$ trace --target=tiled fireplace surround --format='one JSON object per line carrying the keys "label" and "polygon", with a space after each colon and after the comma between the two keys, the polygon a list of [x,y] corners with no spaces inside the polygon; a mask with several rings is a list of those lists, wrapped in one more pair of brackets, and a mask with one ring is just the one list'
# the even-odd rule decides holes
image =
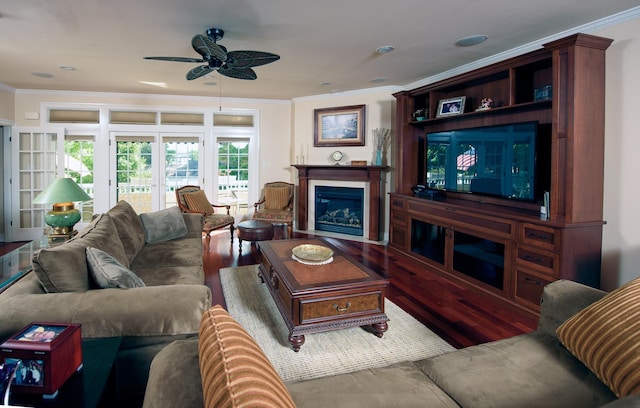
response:
{"label": "tiled fireplace surround", "polygon": [[381,218],[380,210],[382,174],[386,167],[382,166],[331,166],[295,165],[298,171],[298,187],[297,198],[298,202],[296,219],[298,230],[315,230],[315,186],[330,186],[360,188],[364,188],[364,217],[363,221],[364,233],[364,238],[374,241],[381,240],[380,222]]}

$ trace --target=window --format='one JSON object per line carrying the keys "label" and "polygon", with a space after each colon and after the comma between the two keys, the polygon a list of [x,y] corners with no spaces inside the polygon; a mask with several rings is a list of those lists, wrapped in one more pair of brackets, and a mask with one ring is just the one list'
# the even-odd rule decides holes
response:
{"label": "window", "polygon": [[[95,138],[91,135],[68,135],[65,137],[64,150],[64,169],[65,177],[71,177],[89,196],[94,197],[94,177],[93,173],[94,165],[94,150]],[[81,222],[90,222],[94,212],[94,205],[93,200],[85,202],[79,203],[77,207],[81,212],[82,216]]]}
{"label": "window", "polygon": [[229,204],[236,213],[248,213],[248,207],[249,158],[249,139],[239,139],[218,139],[218,200],[219,204]]}
{"label": "window", "polygon": [[137,137],[117,136],[116,169],[116,201],[125,200],[135,209],[138,214],[153,211],[152,170],[152,147],[153,137],[141,136]]}

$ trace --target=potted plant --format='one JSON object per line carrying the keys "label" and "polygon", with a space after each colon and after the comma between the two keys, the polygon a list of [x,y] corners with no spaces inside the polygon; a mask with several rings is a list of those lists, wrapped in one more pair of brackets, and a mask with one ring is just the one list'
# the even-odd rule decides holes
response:
{"label": "potted plant", "polygon": [[420,108],[415,111],[412,115],[413,120],[418,121],[422,121],[428,119],[429,115],[429,109],[427,108]]}

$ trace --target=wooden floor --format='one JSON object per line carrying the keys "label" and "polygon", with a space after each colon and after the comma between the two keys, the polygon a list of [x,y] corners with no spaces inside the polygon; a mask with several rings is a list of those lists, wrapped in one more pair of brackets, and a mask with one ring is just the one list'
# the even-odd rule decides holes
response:
{"label": "wooden floor", "polygon": [[[509,337],[534,330],[538,322],[529,316],[506,308],[481,295],[472,292],[436,274],[432,278],[428,287],[420,288],[420,296],[415,298],[408,295],[394,284],[393,274],[399,269],[410,273],[420,266],[407,261],[406,256],[385,246],[377,244],[330,238],[332,244],[350,254],[371,269],[390,278],[391,283],[387,290],[387,297],[392,301],[419,320],[455,347],[459,348]],[[220,268],[253,264],[257,263],[257,250],[255,245],[244,241],[240,252],[237,237],[231,245],[229,231],[221,231],[212,236],[210,251],[205,250],[204,265],[207,285],[212,289],[214,303],[225,305],[217,272]],[[294,232],[291,238],[304,238],[311,235]],[[284,233],[276,228],[275,239],[283,239]]]}
{"label": "wooden floor", "polygon": [[[534,330],[538,322],[530,317],[497,304],[486,297],[479,295],[436,274],[431,277],[430,284],[417,291],[421,295],[413,298],[394,284],[394,273],[415,273],[418,267],[404,255],[383,245],[331,238],[331,243],[353,256],[368,267],[389,278],[391,283],[387,290],[387,297],[424,324],[455,347],[459,348],[509,337]],[[255,245],[244,240],[241,250],[236,237],[232,245],[228,230],[212,234],[210,251],[205,248],[203,257],[206,283],[212,290],[214,303],[225,304],[220,284],[218,272],[220,268],[255,264],[257,259],[257,249]],[[0,255],[16,248],[23,243],[0,243]],[[276,227],[275,239],[283,239],[285,231]],[[311,235],[294,232],[291,238],[304,238]]]}

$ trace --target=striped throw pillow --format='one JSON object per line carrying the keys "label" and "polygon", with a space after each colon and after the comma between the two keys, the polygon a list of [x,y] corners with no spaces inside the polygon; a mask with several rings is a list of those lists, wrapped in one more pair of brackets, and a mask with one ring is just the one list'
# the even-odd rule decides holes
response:
{"label": "striped throw pillow", "polygon": [[202,382],[203,396],[206,408],[229,407],[295,407],[292,397],[268,359],[252,337],[221,306],[215,305],[203,314],[200,326],[198,346],[199,350],[199,360]]}
{"label": "striped throw pillow", "polygon": [[201,190],[184,194],[184,198],[188,208],[193,211],[204,213],[205,216],[213,214],[214,212],[212,207],[206,196],[205,192]]}
{"label": "striped throw pillow", "polygon": [[582,310],[559,326],[557,330],[558,337],[565,347],[588,368],[620,398],[640,392],[640,277],[630,282],[613,291],[600,300]]}
{"label": "striped throw pillow", "polygon": [[290,188],[288,187],[266,187],[264,191],[265,197],[265,209],[278,210],[284,210],[287,206],[289,202]]}

